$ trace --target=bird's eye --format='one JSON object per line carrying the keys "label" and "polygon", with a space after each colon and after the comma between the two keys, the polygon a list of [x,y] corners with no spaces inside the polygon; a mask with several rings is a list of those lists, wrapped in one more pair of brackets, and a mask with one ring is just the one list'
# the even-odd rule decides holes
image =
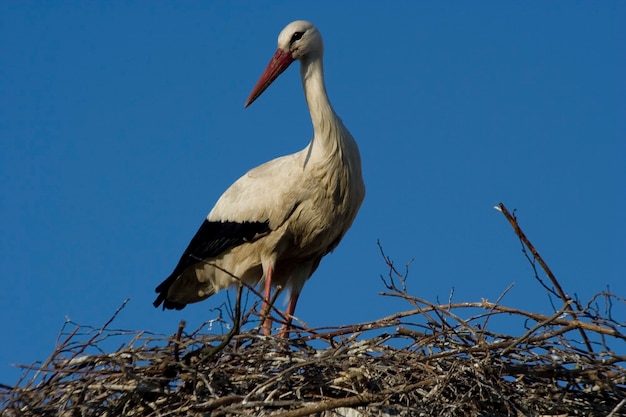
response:
{"label": "bird's eye", "polygon": [[295,32],[292,36],[290,43],[291,44],[296,41],[302,38],[304,32]]}

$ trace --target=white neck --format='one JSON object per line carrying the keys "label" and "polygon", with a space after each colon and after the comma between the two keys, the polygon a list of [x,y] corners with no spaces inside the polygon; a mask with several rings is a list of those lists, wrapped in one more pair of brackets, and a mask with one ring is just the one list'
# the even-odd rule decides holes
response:
{"label": "white neck", "polygon": [[309,152],[310,152],[312,157],[319,157],[323,158],[337,152],[337,147],[341,148],[344,146],[343,141],[348,137],[353,141],[349,133],[339,118],[334,111],[327,95],[324,81],[322,56],[305,57],[301,62],[300,68],[303,86],[307,103],[313,124],[314,135]]}

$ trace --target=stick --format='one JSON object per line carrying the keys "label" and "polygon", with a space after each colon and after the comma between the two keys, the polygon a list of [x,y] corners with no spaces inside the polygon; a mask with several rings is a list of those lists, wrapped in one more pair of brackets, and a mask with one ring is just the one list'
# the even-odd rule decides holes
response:
{"label": "stick", "polygon": [[[501,201],[498,205],[497,209],[502,212],[513,228],[516,234],[523,243],[530,251],[532,253],[533,257],[541,266],[552,283],[562,301],[567,305],[567,309],[571,317],[577,320],[577,315],[571,306],[570,297],[566,295],[557,279],[536,249],[528,239],[521,229],[516,219],[508,210]],[[593,352],[591,344],[584,330],[579,328],[580,333],[589,352]]]}

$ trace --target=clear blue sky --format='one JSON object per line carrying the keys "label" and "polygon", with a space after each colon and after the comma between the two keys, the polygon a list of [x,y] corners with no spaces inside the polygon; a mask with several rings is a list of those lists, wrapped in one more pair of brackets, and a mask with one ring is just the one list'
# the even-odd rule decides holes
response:
{"label": "clear blue sky", "polygon": [[[455,301],[495,300],[510,283],[516,283],[502,303],[528,310],[551,313],[546,293],[535,281],[508,222],[492,207],[501,200],[518,214],[521,224],[568,292],[585,299],[607,288],[626,297],[626,187],[626,53],[626,2],[392,2],[383,7],[381,2],[39,2],[1,1],[0,6],[0,204],[0,283],[0,383],[14,383],[20,371],[9,365],[43,360],[53,351],[58,331],[67,317],[77,322],[100,327],[128,296],[131,300],[113,327],[172,334],[182,318],[193,328],[215,315],[210,310],[224,299],[217,297],[176,312],[153,309],[154,287],[171,271],[188,242],[220,194],[246,170],[275,157],[301,150],[309,141],[312,131],[295,64],[247,110],[242,105],[275,50],[277,33],[293,19],[314,21],[326,41],[326,83],[332,103],[361,146],[367,198],[349,234],[306,285],[296,315],[312,326],[343,324],[375,319],[410,306],[380,297],[380,275],[388,273],[375,244],[379,238],[388,254],[400,267],[411,259],[409,291],[426,299],[446,301],[453,287]],[[624,321],[625,308],[616,305],[614,313]]]}

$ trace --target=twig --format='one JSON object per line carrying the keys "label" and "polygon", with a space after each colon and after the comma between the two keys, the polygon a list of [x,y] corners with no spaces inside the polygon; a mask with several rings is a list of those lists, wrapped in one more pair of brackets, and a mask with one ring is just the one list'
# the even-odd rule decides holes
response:
{"label": "twig", "polygon": [[[501,301],[508,292],[513,288],[514,284],[515,283],[511,283],[500,295],[496,300],[494,304],[499,305]],[[489,321],[489,319],[491,316],[491,314],[486,315],[486,316],[482,326],[481,327],[482,329],[486,329]]]}
{"label": "twig", "polygon": [[502,351],[500,355],[505,356],[509,353],[509,351],[523,342],[533,333],[539,329],[544,327],[558,319],[565,311],[569,306],[570,302],[567,302],[562,309],[557,312],[552,316],[538,323],[517,339],[509,346]]}
{"label": "twig", "polygon": [[620,403],[615,406],[615,408],[605,417],[611,417],[619,415],[617,414],[626,404],[626,398],[623,398],[620,402]]}
{"label": "twig", "polygon": [[345,398],[334,400],[325,401],[318,404],[302,407],[298,409],[292,410],[282,413],[276,414],[276,417],[303,417],[343,407],[351,407],[383,401],[386,398],[392,395],[398,395],[412,391],[433,382],[432,380],[421,381],[421,382],[404,386],[394,387],[377,394],[367,393],[358,394]]}
{"label": "twig", "polygon": [[[563,303],[567,304],[567,309],[573,318],[577,318],[577,314],[572,308],[570,303],[568,303],[570,297],[566,295],[557,279],[538,252],[523,232],[516,219],[508,210],[503,203],[498,203],[499,211],[501,211],[512,226],[516,234],[519,238],[530,251],[532,254],[534,259],[539,263],[546,274],[549,278],[556,290]],[[593,349],[589,340],[583,329],[580,329],[580,333],[589,352],[593,352]]]}
{"label": "twig", "polygon": [[240,307],[243,285],[239,284],[237,287],[237,292],[234,315],[234,322],[230,331],[217,346],[207,345],[186,354],[183,361],[187,364],[190,364],[191,358],[201,355],[200,364],[205,363],[221,351],[228,345],[235,335],[239,333],[240,329],[240,322],[241,314]]}
{"label": "twig", "polygon": [[182,334],[185,326],[186,326],[186,322],[183,320],[181,320],[178,327],[174,342],[174,358],[177,363],[179,360],[179,354],[181,339]]}

